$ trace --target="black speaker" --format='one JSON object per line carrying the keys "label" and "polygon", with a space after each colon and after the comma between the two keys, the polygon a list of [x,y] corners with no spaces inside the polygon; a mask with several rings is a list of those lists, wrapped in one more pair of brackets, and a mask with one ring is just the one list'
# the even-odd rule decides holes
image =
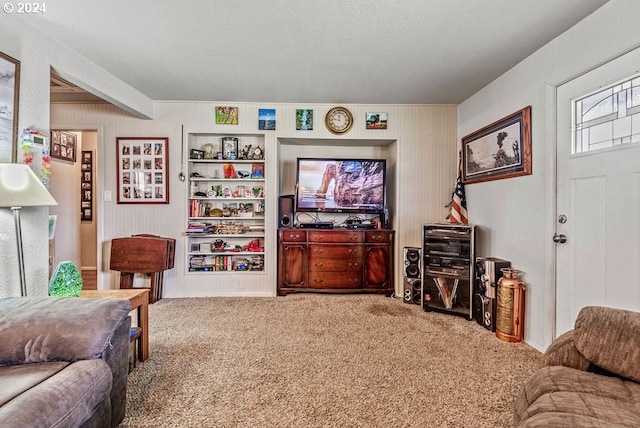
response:
{"label": "black speaker", "polygon": [[412,278],[404,277],[404,288],[403,301],[404,303],[421,305],[421,279],[417,278]]}
{"label": "black speaker", "polygon": [[404,247],[404,269],[403,273],[404,279],[404,290],[403,301],[406,303],[417,304],[421,304],[421,290],[422,286],[421,275],[421,252],[420,248],[414,247]]}
{"label": "black speaker", "polygon": [[278,214],[278,228],[289,228],[294,227],[294,195],[284,195],[279,197]]}
{"label": "black speaker", "polygon": [[503,275],[501,269],[510,267],[511,263],[506,260],[495,258],[476,257],[475,272],[474,314],[477,322],[493,332],[496,332],[497,292],[497,285],[498,281]]}
{"label": "black speaker", "polygon": [[414,247],[404,247],[404,276],[410,278],[421,278],[421,252],[420,248]]}

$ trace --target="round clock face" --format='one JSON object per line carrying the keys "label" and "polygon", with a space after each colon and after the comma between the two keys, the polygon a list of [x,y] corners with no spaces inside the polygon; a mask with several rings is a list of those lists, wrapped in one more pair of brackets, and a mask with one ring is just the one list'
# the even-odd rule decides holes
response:
{"label": "round clock face", "polygon": [[325,123],[329,131],[335,134],[342,134],[348,132],[351,128],[353,124],[353,117],[351,113],[347,108],[341,107],[333,107],[327,114],[325,118]]}

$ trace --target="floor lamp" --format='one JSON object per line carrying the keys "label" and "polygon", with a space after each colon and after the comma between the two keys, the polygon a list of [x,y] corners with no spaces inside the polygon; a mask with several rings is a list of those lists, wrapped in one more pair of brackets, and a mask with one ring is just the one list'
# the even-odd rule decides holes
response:
{"label": "floor lamp", "polygon": [[14,218],[16,238],[18,254],[21,294],[24,298],[27,294],[26,279],[24,261],[20,213],[22,207],[37,206],[45,206],[56,205],[58,204],[28,165],[24,164],[8,163],[0,163],[0,207],[5,208],[11,208]]}

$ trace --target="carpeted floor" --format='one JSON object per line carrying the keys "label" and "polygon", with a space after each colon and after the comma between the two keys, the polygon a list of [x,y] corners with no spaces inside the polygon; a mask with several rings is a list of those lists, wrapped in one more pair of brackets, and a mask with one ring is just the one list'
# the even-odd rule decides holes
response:
{"label": "carpeted floor", "polygon": [[127,411],[123,427],[511,427],[513,397],[537,366],[542,354],[523,343],[514,344],[502,341],[473,321],[445,314],[423,312],[419,306],[405,304],[398,300],[376,295],[340,295],[299,294],[275,298],[227,298],[163,299],[150,306],[150,358],[136,367],[129,377]]}

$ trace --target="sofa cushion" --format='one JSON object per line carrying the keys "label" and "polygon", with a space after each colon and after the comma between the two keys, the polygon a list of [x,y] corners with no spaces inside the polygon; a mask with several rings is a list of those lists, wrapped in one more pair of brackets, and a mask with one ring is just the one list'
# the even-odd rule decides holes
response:
{"label": "sofa cushion", "polygon": [[520,427],[637,427],[640,419],[640,385],[615,377],[609,377],[561,366],[550,366],[538,370],[526,383],[516,399],[514,407],[514,425]]}
{"label": "sofa cushion", "polygon": [[0,367],[0,385],[3,385],[0,389],[0,407],[26,391],[54,375],[70,364],[67,362],[51,362],[49,363],[43,363],[25,364],[10,366],[4,366]]}
{"label": "sofa cushion", "polygon": [[58,361],[73,361],[100,357],[109,346],[114,331],[122,320],[126,318],[130,310],[129,300],[41,297],[0,298],[0,366],[35,362]]}
{"label": "sofa cushion", "polygon": [[612,373],[640,382],[640,313],[619,309],[591,306],[581,309],[575,323],[575,332],[574,339],[577,350],[588,360],[600,367]]}
{"label": "sofa cushion", "polygon": [[[77,427],[90,419],[96,410],[109,403],[109,395],[112,384],[112,374],[106,362],[100,359],[78,361],[68,365],[54,375],[37,384],[0,407],[0,426],[23,427],[35,428],[40,427]],[[47,363],[24,364],[34,370],[39,370],[38,365]],[[0,382],[4,385],[6,380],[0,377]]]}
{"label": "sofa cushion", "polygon": [[544,354],[541,362],[541,366],[553,366],[555,365],[576,368],[585,371],[589,368],[590,364],[588,360],[583,355],[579,353],[574,343],[575,330],[571,330],[566,332],[554,340],[552,344],[547,349]]}

